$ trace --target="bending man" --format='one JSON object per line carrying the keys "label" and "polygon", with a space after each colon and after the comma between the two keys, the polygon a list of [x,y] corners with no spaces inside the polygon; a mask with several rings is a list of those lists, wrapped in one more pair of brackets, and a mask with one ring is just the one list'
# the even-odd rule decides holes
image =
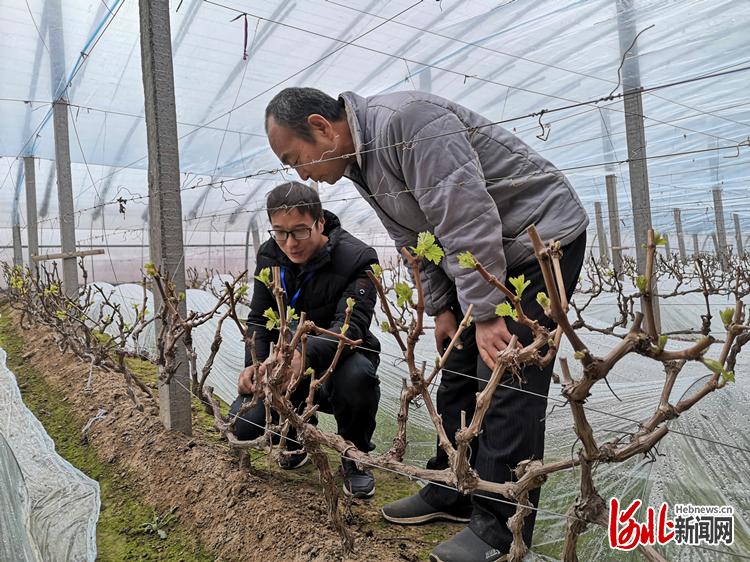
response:
{"label": "bending man", "polygon": [[[467,250],[501,281],[523,274],[531,283],[523,294],[522,305],[527,315],[551,328],[555,327],[536,303],[534,296],[545,288],[526,229],[533,223],[544,240],[557,240],[563,245],[562,271],[569,296],[574,289],[583,260],[588,219],[575,192],[562,173],[514,135],[467,108],[440,97],[421,92],[396,92],[366,98],[347,91],[336,99],[312,88],[287,88],[275,96],[266,108],[266,130],[271,147],[283,163],[294,166],[301,177],[333,184],[343,177],[350,179],[381,220],[397,247],[414,246],[420,231],[434,232],[446,255],[439,267],[427,263],[422,274],[427,313],[435,317],[435,338],[439,353],[457,330],[457,324],[469,304],[474,304],[474,325],[462,335],[464,349],[454,351],[441,375],[436,404],[448,436],[453,440],[464,410],[470,420],[475,406],[475,393],[484,386],[497,356],[515,334],[524,346],[532,341],[528,329],[494,314],[504,295],[485,282],[477,272],[459,268],[456,255]],[[480,477],[497,482],[511,481],[513,468],[523,459],[541,459],[544,451],[544,418],[552,365],[544,369],[524,368],[522,390],[508,373],[495,392],[471,460]],[[505,524],[517,507],[504,498],[481,494],[471,498],[435,485],[427,485],[420,493],[383,507],[383,515],[389,521],[402,524],[422,523],[436,519],[469,522],[468,527],[433,550],[431,560],[446,562],[495,561],[507,554],[513,537]],[[427,467],[439,469],[447,468],[447,455],[439,448]],[[525,518],[524,540],[530,546],[536,511]],[[538,505],[539,489],[529,495],[534,506]]]}

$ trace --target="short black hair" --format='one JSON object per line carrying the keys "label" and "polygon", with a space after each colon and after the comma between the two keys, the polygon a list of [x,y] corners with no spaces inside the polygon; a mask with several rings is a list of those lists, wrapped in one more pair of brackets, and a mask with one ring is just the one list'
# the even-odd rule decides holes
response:
{"label": "short black hair", "polygon": [[265,123],[266,133],[268,129],[268,118],[272,116],[277,123],[294,131],[297,135],[306,140],[312,142],[313,138],[307,122],[308,115],[319,114],[330,121],[338,121],[343,118],[345,114],[343,100],[334,98],[317,89],[304,87],[290,87],[279,92],[267,105],[265,115]]}
{"label": "short black hair", "polygon": [[296,208],[302,214],[308,214],[315,220],[321,219],[323,215],[321,202],[318,194],[314,189],[307,185],[296,181],[291,181],[279,185],[274,188],[267,194],[266,205],[269,221],[271,221],[273,215],[280,211],[289,211]]}

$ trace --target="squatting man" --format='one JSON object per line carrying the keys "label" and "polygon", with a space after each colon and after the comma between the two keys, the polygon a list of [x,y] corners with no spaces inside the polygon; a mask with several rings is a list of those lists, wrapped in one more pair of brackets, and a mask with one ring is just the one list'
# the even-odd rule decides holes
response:
{"label": "squatting man", "polygon": [[[322,209],[318,193],[304,183],[290,182],[275,187],[267,196],[266,206],[271,227],[269,231],[271,238],[260,246],[256,261],[256,273],[248,320],[247,336],[254,339],[257,359],[262,362],[269,356],[271,343],[278,340],[278,330],[267,330],[263,312],[270,308],[278,314],[276,299],[269,288],[257,278],[262,269],[279,266],[286,304],[320,327],[339,334],[345,320],[348,297],[356,303],[349,321],[348,338],[363,340],[363,345],[355,349],[345,348],[331,376],[315,393],[314,400],[322,412],[334,414],[340,435],[351,442],[361,451],[368,452],[374,448],[371,441],[375,427],[380,393],[378,373],[380,343],[369,330],[376,301],[376,291],[366,272],[379,262],[375,250],[343,229],[336,215]],[[304,362],[299,348],[294,353],[289,376],[299,377],[304,365],[321,374],[331,365],[338,343],[332,338],[311,335],[307,342]],[[251,349],[247,347],[245,365],[238,382],[238,396],[231,407],[231,415],[237,414],[244,403],[262,392],[265,369],[261,366],[257,374],[252,364]],[[375,493],[375,483],[371,470],[358,468],[353,460],[342,458],[345,494],[367,499]],[[252,440],[263,434],[265,423],[265,408],[261,399],[235,423],[235,436],[241,440]],[[286,438],[286,453],[278,459],[281,469],[294,469],[306,464],[308,457],[292,427]],[[310,377],[304,377],[290,397],[294,407],[304,408],[309,391]],[[278,414],[273,412],[273,422],[278,424]],[[289,384],[290,380],[282,381],[282,388]]]}
{"label": "squatting man", "polygon": [[[374,210],[398,248],[416,245],[418,232],[429,231],[435,235],[446,254],[439,267],[428,263],[422,274],[426,312],[435,318],[435,344],[441,353],[470,304],[474,304],[474,324],[462,334],[462,349],[453,352],[442,374],[436,402],[447,435],[453,440],[464,410],[470,420],[475,406],[475,393],[485,386],[495,359],[515,334],[524,346],[533,340],[529,329],[494,314],[504,295],[484,281],[478,272],[459,268],[456,254],[468,251],[501,281],[523,274],[530,284],[522,295],[522,306],[527,315],[551,329],[555,327],[536,302],[535,295],[546,289],[526,229],[533,223],[544,240],[558,240],[563,248],[562,271],[568,297],[572,294],[583,262],[588,218],[579,199],[564,175],[516,136],[469,109],[441,97],[417,91],[387,93],[366,98],[348,91],[335,98],[313,88],[287,88],[276,95],[266,107],[265,126],[270,146],[283,164],[293,166],[301,178],[333,184],[346,176]],[[520,383],[508,373],[495,391],[478,440],[472,444],[471,464],[483,479],[500,483],[513,479],[512,470],[521,460],[543,458],[546,403],[553,363],[544,368],[524,367]],[[385,519],[396,524],[419,524],[441,519],[469,525],[433,550],[429,559],[440,562],[472,562],[504,559],[513,539],[506,523],[517,507],[503,498],[485,493],[468,496],[430,483],[418,493],[385,506],[381,511]],[[427,467],[441,470],[448,466],[447,455],[439,448]],[[524,519],[523,539],[530,547],[536,511]],[[538,507],[539,489],[528,495],[533,505]]]}

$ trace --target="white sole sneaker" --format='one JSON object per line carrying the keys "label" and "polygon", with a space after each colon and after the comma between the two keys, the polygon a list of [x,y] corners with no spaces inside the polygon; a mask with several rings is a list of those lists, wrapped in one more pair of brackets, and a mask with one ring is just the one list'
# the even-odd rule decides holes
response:
{"label": "white sole sneaker", "polygon": [[410,517],[393,517],[386,514],[384,510],[381,509],[381,515],[388,521],[392,523],[404,525],[417,525],[437,521],[445,521],[459,523],[469,523],[470,518],[457,516],[444,512],[434,512],[418,516]]}
{"label": "white sole sneaker", "polygon": [[360,493],[354,494],[347,488],[346,483],[342,484],[342,489],[345,495],[350,497],[354,497],[360,499],[368,499],[374,496],[375,492],[375,486],[371,491],[367,493]]}

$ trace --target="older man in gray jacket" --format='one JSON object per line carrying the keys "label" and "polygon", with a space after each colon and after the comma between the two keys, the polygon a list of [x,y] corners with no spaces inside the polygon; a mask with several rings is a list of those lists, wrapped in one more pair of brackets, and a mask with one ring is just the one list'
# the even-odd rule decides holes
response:
{"label": "older man in gray jacket", "polygon": [[[453,438],[460,422],[460,412],[473,413],[475,393],[484,385],[496,357],[515,333],[524,344],[532,340],[526,328],[496,315],[495,308],[503,299],[502,294],[484,281],[477,272],[459,268],[457,254],[468,251],[501,281],[523,273],[530,282],[521,302],[528,314],[553,329],[533,298],[544,286],[526,230],[533,223],[543,239],[560,241],[564,251],[561,267],[569,295],[573,291],[583,259],[588,218],[566,176],[514,135],[472,111],[446,99],[422,92],[397,92],[365,98],[347,91],[336,99],[312,88],[287,88],[275,96],[266,109],[266,128],[270,145],[282,162],[295,167],[301,178],[333,183],[346,176],[377,213],[397,247],[414,246],[419,232],[433,232],[446,254],[439,267],[428,263],[422,273],[426,312],[435,317],[435,342],[440,352],[457,329],[457,323],[469,304],[474,304],[474,324],[463,336],[463,349],[453,353],[442,374],[436,402],[448,436]],[[516,463],[529,458],[542,458],[544,447],[544,417],[552,365],[544,369],[525,367],[521,384],[508,377],[495,393],[478,442],[473,449],[472,463],[483,478],[499,482],[510,480]],[[506,499],[483,494],[470,497],[430,484],[418,494],[384,507],[383,516],[394,523],[415,524],[440,519],[470,522],[468,527],[432,551],[431,560],[450,562],[499,559],[508,551],[512,537],[505,523],[515,509]],[[427,466],[438,469],[447,467],[447,458],[440,448]],[[530,545],[535,513],[525,519],[524,540]],[[538,490],[529,497],[536,507],[539,497]]]}

